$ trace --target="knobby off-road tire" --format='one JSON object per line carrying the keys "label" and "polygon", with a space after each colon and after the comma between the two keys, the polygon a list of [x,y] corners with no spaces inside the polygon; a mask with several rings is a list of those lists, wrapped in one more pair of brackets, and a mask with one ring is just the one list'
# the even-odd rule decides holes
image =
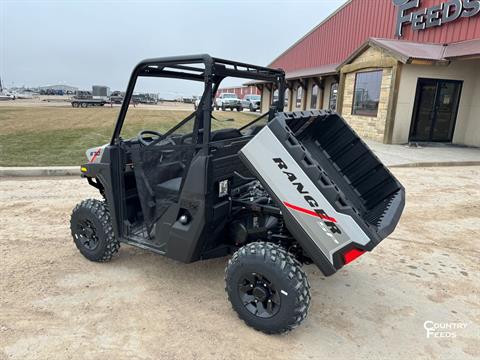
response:
{"label": "knobby off-road tire", "polygon": [[105,262],[110,261],[113,255],[118,252],[120,245],[119,241],[115,239],[112,226],[111,219],[107,204],[103,201],[95,199],[87,199],[78,204],[74,209],[71,216],[71,220],[70,224],[72,236],[75,244],[81,253],[89,260],[99,262]]}
{"label": "knobby off-road tire", "polygon": [[268,334],[274,334],[283,333],[291,330],[297,326],[306,318],[310,302],[309,284],[299,262],[291,256],[288,252],[278,245],[266,242],[254,242],[239,249],[229,261],[225,273],[226,291],[233,308],[244,322],[255,329]]}

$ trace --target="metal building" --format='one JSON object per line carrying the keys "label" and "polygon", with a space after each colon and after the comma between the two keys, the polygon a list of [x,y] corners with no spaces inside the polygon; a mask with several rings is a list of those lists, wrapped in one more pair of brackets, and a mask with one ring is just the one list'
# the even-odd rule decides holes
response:
{"label": "metal building", "polygon": [[[476,100],[480,94],[480,0],[350,0],[271,62],[268,66],[285,69],[288,82],[288,110],[304,110],[312,108],[332,109],[342,114],[362,137],[386,143],[428,142],[447,142],[480,146],[480,124],[477,120],[480,106]],[[275,97],[275,89],[269,84],[256,84],[262,91],[262,109],[266,110]]]}
{"label": "metal building", "polygon": [[223,93],[235,93],[239,99],[243,99],[246,95],[260,95],[260,90],[255,86],[238,86],[236,87],[226,87],[220,88],[217,92],[215,96],[217,97],[221,95]]}

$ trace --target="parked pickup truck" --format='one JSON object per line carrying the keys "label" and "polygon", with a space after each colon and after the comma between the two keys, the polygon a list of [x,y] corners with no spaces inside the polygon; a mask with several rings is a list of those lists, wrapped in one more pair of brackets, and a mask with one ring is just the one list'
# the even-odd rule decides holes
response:
{"label": "parked pickup truck", "polygon": [[215,103],[215,107],[217,111],[221,108],[224,112],[228,108],[233,111],[234,108],[238,111],[243,111],[243,107],[241,101],[237,96],[236,94],[230,93],[223,93],[216,99]]}
{"label": "parked pickup truck", "polygon": [[241,102],[242,102],[242,106],[243,108],[247,108],[252,112],[256,112],[254,111],[260,110],[261,106],[260,107],[261,101],[261,97],[260,95],[256,95],[250,94],[252,95],[246,95]]}

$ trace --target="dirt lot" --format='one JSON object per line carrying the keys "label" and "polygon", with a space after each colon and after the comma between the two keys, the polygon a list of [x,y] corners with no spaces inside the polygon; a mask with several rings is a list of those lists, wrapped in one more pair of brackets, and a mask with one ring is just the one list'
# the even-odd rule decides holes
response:
{"label": "dirt lot", "polygon": [[[307,267],[313,298],[309,316],[302,326],[289,334],[281,336],[267,336],[246,327],[232,311],[224,293],[223,272],[226,258],[186,265],[124,245],[112,263],[100,264],[89,262],[78,253],[72,242],[68,228],[69,214],[76,201],[97,194],[78,178],[13,180],[0,179],[0,254],[2,261],[0,283],[0,358],[17,359],[232,359],[267,358],[271,359],[376,358],[478,359],[480,355],[480,281],[479,268],[480,246],[480,167],[395,169],[396,174],[407,187],[407,207],[398,230],[371,254],[367,254],[332,277],[324,278],[314,266]],[[454,330],[456,338],[427,338],[423,323],[428,320],[438,323],[465,323],[467,328]]]}

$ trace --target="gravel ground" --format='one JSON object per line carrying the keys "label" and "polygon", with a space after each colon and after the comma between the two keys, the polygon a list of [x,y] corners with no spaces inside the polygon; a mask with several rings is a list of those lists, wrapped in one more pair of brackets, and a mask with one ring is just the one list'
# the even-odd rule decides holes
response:
{"label": "gravel ground", "polygon": [[[226,258],[186,265],[125,245],[111,263],[105,264],[90,263],[78,253],[71,239],[68,226],[70,211],[82,198],[98,196],[86,183],[77,178],[33,179],[0,179],[0,253],[1,259],[0,296],[0,358],[14,359],[247,359],[264,357],[269,359],[390,358],[478,359],[480,355],[480,283],[479,266],[480,244],[480,167],[432,168],[395,169],[395,173],[407,188],[407,207],[398,229],[372,253],[365,255],[333,276],[325,279],[313,265],[306,267],[312,289],[312,305],[307,319],[302,326],[287,335],[267,336],[248,328],[238,319],[227,301],[224,291],[223,275]],[[465,328],[453,330],[455,337],[426,337],[424,321],[439,323],[465,323]]]}

